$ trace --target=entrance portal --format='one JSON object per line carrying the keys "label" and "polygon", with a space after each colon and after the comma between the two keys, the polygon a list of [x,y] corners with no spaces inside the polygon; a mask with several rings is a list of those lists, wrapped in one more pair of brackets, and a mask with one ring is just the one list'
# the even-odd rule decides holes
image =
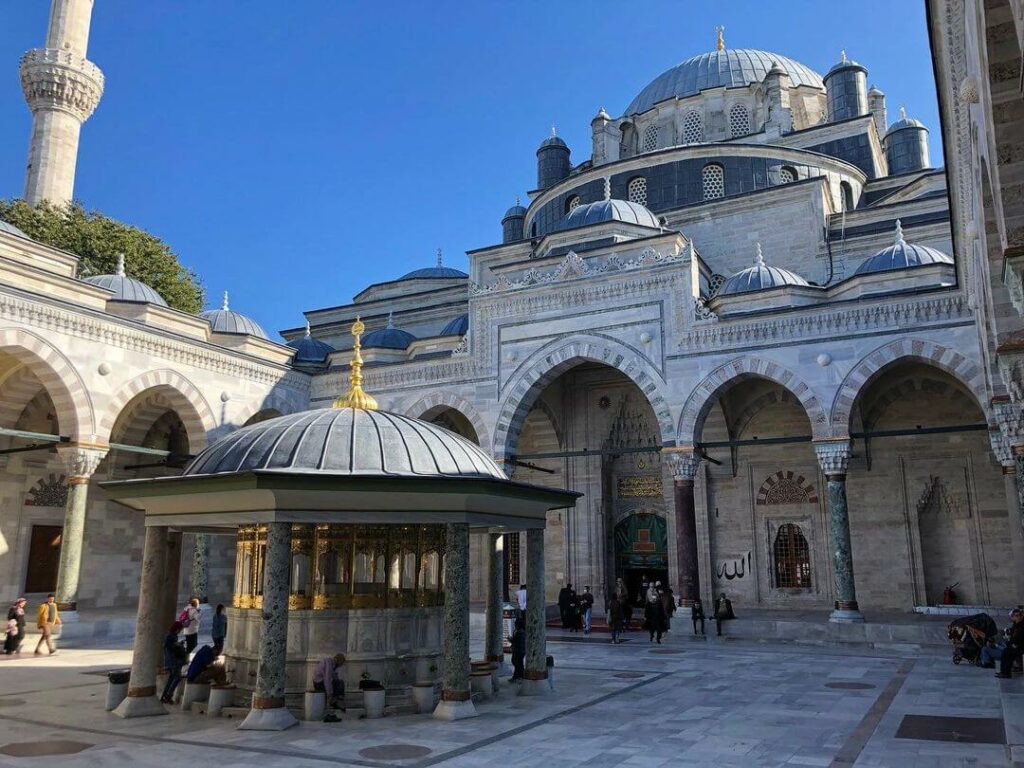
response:
{"label": "entrance portal", "polygon": [[666,586],[668,581],[667,525],[664,517],[651,513],[636,513],[628,516],[615,526],[614,539],[616,578],[622,578],[628,589],[631,600],[636,603],[642,603],[642,584],[645,579],[649,584],[659,581]]}

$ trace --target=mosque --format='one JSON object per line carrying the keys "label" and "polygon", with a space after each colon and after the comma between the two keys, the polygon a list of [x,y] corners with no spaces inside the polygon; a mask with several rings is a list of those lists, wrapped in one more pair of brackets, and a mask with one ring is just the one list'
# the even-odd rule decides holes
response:
{"label": "mosque", "polygon": [[[635,594],[644,577],[669,583],[683,601],[728,594],[737,609],[821,610],[839,622],[863,621],[863,611],[911,611],[943,603],[947,586],[966,605],[1015,605],[1024,593],[1024,542],[1021,535],[1024,375],[1024,212],[1021,208],[1020,95],[1021,3],[929,0],[929,23],[943,124],[945,162],[929,156],[929,127],[892,106],[851,49],[820,72],[777,52],[729,47],[720,28],[712,51],[690,56],[651,80],[615,115],[602,107],[591,120],[591,146],[571,148],[552,130],[536,150],[537,184],[494,221],[496,242],[469,252],[469,273],[437,263],[364,288],[344,305],[308,309],[280,344],[224,297],[222,308],[194,316],[170,308],[153,289],[124,273],[81,277],[77,257],[34,241],[0,222],[0,599],[55,590],[61,603],[83,609],[131,605],[138,597],[143,521],[107,496],[100,482],[180,473],[191,457],[243,425],[328,405],[348,386],[352,322],[362,319],[363,385],[387,411],[434,423],[473,442],[514,480],[581,493],[575,506],[547,511],[543,550],[548,600],[568,581],[604,594],[621,578]],[[86,55],[93,0],[54,0],[46,46],[24,54],[19,71],[33,120],[25,198],[30,201],[71,199],[80,128],[101,100],[104,76]],[[258,597],[257,558],[244,559],[241,537],[199,533],[171,536],[180,592],[248,608]],[[503,542],[505,585],[527,581],[525,534],[510,533]],[[482,597],[486,533],[470,542],[474,600]],[[347,577],[384,583],[372,553],[358,576],[313,572],[312,583]],[[317,610],[296,590],[288,606]]]}

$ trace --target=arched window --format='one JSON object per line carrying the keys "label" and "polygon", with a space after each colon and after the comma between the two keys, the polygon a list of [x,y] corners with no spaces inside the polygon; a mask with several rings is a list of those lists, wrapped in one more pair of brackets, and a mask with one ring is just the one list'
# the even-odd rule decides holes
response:
{"label": "arched window", "polygon": [[702,173],[703,198],[706,200],[712,200],[721,198],[725,196],[724,175],[724,168],[718,164],[713,163],[704,166]]}
{"label": "arched window", "polygon": [[809,549],[807,541],[798,525],[787,523],[779,527],[773,546],[775,577],[775,588],[811,588],[811,569]]}
{"label": "arched window", "polygon": [[625,158],[635,154],[636,140],[636,131],[631,123],[627,122],[620,125],[620,158]]}
{"label": "arched window", "polygon": [[854,202],[852,186],[847,181],[842,181],[840,184],[841,200],[841,210],[846,212],[854,210]]}
{"label": "arched window", "polygon": [[646,206],[647,202],[647,183],[645,177],[635,177],[628,183],[628,201]]}
{"label": "arched window", "polygon": [[684,118],[682,132],[681,143],[688,144],[701,143],[704,139],[703,121],[702,114],[696,111],[689,111]]}
{"label": "arched window", "polygon": [[642,152],[650,152],[655,150],[658,146],[659,129],[657,125],[649,125],[644,131],[642,147]]}
{"label": "arched window", "polygon": [[745,136],[750,133],[750,126],[749,113],[746,106],[742,104],[735,104],[730,110],[729,116],[730,128],[730,134],[732,137]]}
{"label": "arched window", "polygon": [[779,180],[780,184],[788,184],[794,182],[797,178],[796,170],[787,166],[782,166],[779,171]]}
{"label": "arched window", "polygon": [[570,213],[577,207],[581,204],[580,199],[578,195],[573,195],[567,199],[565,207],[565,212],[566,214]]}

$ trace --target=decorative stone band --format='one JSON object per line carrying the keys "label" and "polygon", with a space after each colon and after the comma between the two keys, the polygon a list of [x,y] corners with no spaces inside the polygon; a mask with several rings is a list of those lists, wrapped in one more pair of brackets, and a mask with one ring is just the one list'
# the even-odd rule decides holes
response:
{"label": "decorative stone band", "polygon": [[846,477],[851,450],[851,442],[847,437],[831,440],[820,440],[813,443],[819,464],[827,479],[835,479],[842,480]]}
{"label": "decorative stone band", "polygon": [[283,708],[285,705],[285,697],[270,697],[266,698],[254,696],[252,700],[252,708],[262,710]]}
{"label": "decorative stone band", "polygon": [[530,680],[545,680],[548,678],[548,674],[546,670],[543,671],[529,670],[528,669],[524,671],[524,675],[525,679]]}
{"label": "decorative stone band", "polygon": [[90,117],[100,100],[104,87],[104,76],[95,64],[70,52],[57,49],[41,48],[28,51],[21,57],[20,74],[24,97],[33,111],[41,109],[57,109],[71,114],[83,122]]}
{"label": "decorative stone band", "polygon": [[693,481],[702,459],[695,452],[693,446],[664,447],[661,451],[662,455],[668,463],[676,481]]}
{"label": "decorative stone band", "polygon": [[155,684],[150,686],[139,687],[133,688],[129,688],[126,695],[130,698],[143,698],[155,696],[156,692],[156,688]]}
{"label": "decorative stone band", "polygon": [[1016,467],[1013,465],[1004,465],[1001,467],[1003,475],[1016,475]]}
{"label": "decorative stone band", "polygon": [[857,601],[840,601],[838,600],[834,602],[835,610],[842,611],[859,611],[859,606]]}
{"label": "decorative stone band", "polygon": [[467,701],[471,699],[471,694],[469,690],[462,691],[444,690],[442,693],[442,701]]}
{"label": "decorative stone band", "polygon": [[59,445],[57,449],[67,469],[68,483],[71,485],[87,483],[109,450],[109,445],[95,443],[71,443],[63,445]]}

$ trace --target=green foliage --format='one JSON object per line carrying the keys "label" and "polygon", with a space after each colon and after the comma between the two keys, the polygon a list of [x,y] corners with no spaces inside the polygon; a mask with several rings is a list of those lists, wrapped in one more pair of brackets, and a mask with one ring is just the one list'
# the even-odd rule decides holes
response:
{"label": "green foliage", "polygon": [[58,206],[43,201],[34,207],[20,199],[0,200],[0,219],[17,227],[35,240],[80,256],[79,277],[114,273],[118,254],[124,253],[126,273],[154,288],[173,308],[192,313],[201,311],[204,305],[204,290],[196,274],[180,264],[177,256],[164,241],[138,228],[114,220],[97,211],[86,211],[77,201]]}

